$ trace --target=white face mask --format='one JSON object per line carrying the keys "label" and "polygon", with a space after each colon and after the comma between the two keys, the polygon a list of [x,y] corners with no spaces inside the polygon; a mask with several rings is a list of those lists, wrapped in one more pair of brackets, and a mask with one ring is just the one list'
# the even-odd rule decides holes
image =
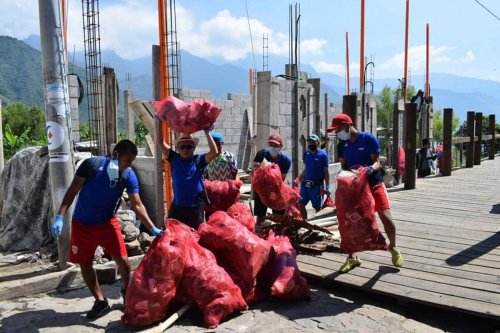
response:
{"label": "white face mask", "polygon": [[281,148],[275,147],[268,147],[270,154],[275,157],[279,155]]}
{"label": "white face mask", "polygon": [[110,180],[112,184],[112,188],[114,186],[113,183],[117,182],[119,177],[119,164],[118,160],[114,159],[111,159],[109,162],[107,169],[107,173]]}
{"label": "white face mask", "polygon": [[339,140],[346,141],[350,139],[350,133],[349,131],[345,132],[347,131],[342,131],[338,133],[337,132],[337,136]]}

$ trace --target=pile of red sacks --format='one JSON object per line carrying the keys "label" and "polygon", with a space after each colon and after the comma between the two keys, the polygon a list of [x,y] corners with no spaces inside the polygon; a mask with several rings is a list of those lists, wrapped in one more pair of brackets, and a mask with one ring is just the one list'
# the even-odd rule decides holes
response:
{"label": "pile of red sacks", "polygon": [[248,306],[269,296],[290,300],[310,299],[310,292],[306,280],[301,276],[296,263],[296,254],[287,237],[275,236],[271,232],[267,240],[256,235],[254,218],[248,205],[237,202],[230,206],[226,212],[221,210],[215,211],[206,222],[200,225],[197,231],[174,219],[167,219],[166,224],[169,230],[161,237],[155,239],[135,273],[126,295],[126,306],[122,319],[126,324],[134,326],[146,326],[164,319],[167,313],[175,310],[179,305],[193,303],[202,311],[205,325],[210,328],[214,328],[226,317],[233,312],[247,309]]}
{"label": "pile of red sacks", "polygon": [[190,104],[173,96],[168,96],[162,100],[154,102],[156,114],[161,120],[166,122],[169,128],[175,132],[189,134],[208,128],[214,124],[222,110],[214,104],[203,99],[194,99]]}

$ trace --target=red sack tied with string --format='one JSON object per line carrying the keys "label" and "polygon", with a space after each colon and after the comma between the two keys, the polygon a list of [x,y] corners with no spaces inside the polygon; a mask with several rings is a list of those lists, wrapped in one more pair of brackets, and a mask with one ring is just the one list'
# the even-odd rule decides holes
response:
{"label": "red sack tied with string", "polygon": [[168,96],[162,100],[154,102],[156,113],[160,120],[166,122],[169,128],[175,132],[189,134],[208,128],[215,123],[222,110],[214,104],[208,101],[201,99],[195,99],[190,104],[173,96]]}
{"label": "red sack tied with string", "polygon": [[250,232],[255,233],[255,220],[249,206],[240,202],[236,202],[227,209],[227,214],[232,218],[247,228]]}
{"label": "red sack tied with string", "polygon": [[387,250],[385,239],[378,229],[375,213],[375,202],[368,183],[368,179],[367,168],[361,166],[356,172],[346,171],[342,171],[337,178],[337,189],[335,195],[335,201],[337,209],[337,216],[341,241],[340,246],[343,253],[353,253],[368,250]]}
{"label": "red sack tied with string", "polygon": [[252,186],[259,196],[262,202],[268,207],[275,210],[281,210],[292,204],[298,200],[300,196],[289,186],[283,182],[280,167],[276,164],[269,164],[265,165],[261,164],[258,168],[254,170],[252,182]]}
{"label": "red sack tied with string", "polygon": [[204,185],[206,190],[206,194],[208,199],[205,209],[208,212],[214,212],[218,210],[226,211],[231,205],[235,204],[239,200],[240,196],[240,187],[244,184],[240,181],[234,180],[221,181],[217,180],[212,181],[204,180]]}

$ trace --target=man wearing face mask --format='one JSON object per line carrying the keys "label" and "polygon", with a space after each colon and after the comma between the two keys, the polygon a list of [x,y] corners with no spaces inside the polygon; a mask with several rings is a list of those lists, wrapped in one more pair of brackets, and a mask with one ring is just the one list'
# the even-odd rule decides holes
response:
{"label": "man wearing face mask", "polygon": [[174,145],[179,152],[174,151],[171,146],[164,141],[161,126],[157,126],[157,142],[161,149],[164,157],[170,164],[172,173],[173,193],[173,197],[171,205],[168,212],[168,218],[174,218],[195,229],[205,221],[204,210],[205,212],[205,193],[203,183],[204,172],[206,167],[217,155],[218,149],[210,132],[213,130],[213,125],[204,130],[209,149],[208,153],[193,154],[200,139],[194,137],[190,134],[185,134],[181,133],[179,138],[174,141]]}
{"label": "man wearing face mask", "polygon": [[[368,132],[358,132],[354,126],[350,117],[346,114],[338,114],[333,118],[332,125],[326,130],[329,132],[336,131],[337,136],[340,141],[338,145],[338,155],[343,170],[350,170],[356,166],[368,167],[368,182],[375,201],[375,209],[382,222],[389,241],[388,250],[391,254],[394,266],[399,267],[403,266],[403,258],[396,246],[396,233],[395,226],[392,219],[389,201],[380,168],[380,164],[378,160],[380,151],[380,146],[376,137],[372,134]],[[339,270],[342,274],[349,271],[353,268],[361,265],[361,260],[353,253],[349,253],[349,257]]]}
{"label": "man wearing face mask", "polygon": [[130,166],[137,156],[138,151],[134,143],[129,140],[122,140],[116,144],[112,156],[99,156],[86,159],[77,170],[73,180],[64,197],[51,229],[52,235],[57,239],[61,233],[63,225],[63,218],[78,193],[77,201],[71,224],[71,248],[69,260],[80,265],[82,276],[95,299],[94,307],[87,313],[87,318],[93,320],[100,317],[110,310],[109,304],[100,287],[92,263],[97,246],[102,246],[112,257],[116,263],[122,280],[122,295],[124,299],[129,280],[131,268],[116,212],[119,206],[122,193],[126,188],[132,206],[138,217],[147,229],[155,236],[161,236],[163,231],[156,227],[150,219],[139,195],[139,187],[136,175]]}
{"label": "man wearing face mask", "polygon": [[[257,153],[254,159],[254,170],[263,162],[264,158],[269,162],[278,164],[282,175],[282,179],[285,179],[291,165],[291,159],[285,154],[281,150],[283,146],[283,137],[279,134],[272,134],[268,140],[268,147],[261,150]],[[263,204],[258,194],[254,191],[254,214],[257,218],[256,223],[258,227],[264,222],[268,207]],[[285,215],[285,210],[273,210],[273,214],[281,215]]]}
{"label": "man wearing face mask", "polygon": [[327,154],[323,150],[319,149],[320,141],[318,136],[314,134],[310,134],[307,140],[308,150],[305,152],[303,160],[304,164],[304,169],[298,177],[293,183],[294,188],[300,184],[300,196],[299,205],[302,218],[306,221],[307,217],[306,205],[311,201],[312,205],[317,213],[321,208],[322,200],[321,189],[325,188],[326,192],[326,195],[330,196],[330,178],[328,170],[328,165],[329,163]]}

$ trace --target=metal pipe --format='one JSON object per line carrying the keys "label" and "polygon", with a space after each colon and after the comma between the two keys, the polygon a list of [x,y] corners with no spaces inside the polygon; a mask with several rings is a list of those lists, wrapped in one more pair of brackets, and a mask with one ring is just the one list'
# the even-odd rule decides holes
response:
{"label": "metal pipe", "polygon": [[[58,0],[39,0],[39,15],[42,62],[44,85],[46,125],[48,141],[49,159],[49,174],[52,190],[53,212],[57,211],[72,180],[74,173],[74,168],[70,142],[71,114],[66,74],[66,68],[62,26],[61,21],[61,8]],[[69,213],[65,214],[62,232],[58,239],[59,268],[65,269],[69,255],[71,222],[72,208]]]}
{"label": "metal pipe", "polygon": [[350,80],[349,61],[349,49],[348,36],[348,32],[346,32],[346,37],[345,35],[346,43],[346,84],[347,89],[346,94],[347,95],[351,94],[350,93]]}

